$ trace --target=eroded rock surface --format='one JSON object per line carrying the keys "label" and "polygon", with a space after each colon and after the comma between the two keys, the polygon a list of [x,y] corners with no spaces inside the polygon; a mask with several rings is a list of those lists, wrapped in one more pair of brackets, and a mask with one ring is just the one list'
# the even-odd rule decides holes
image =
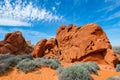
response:
{"label": "eroded rock surface", "polygon": [[[44,43],[44,47],[42,47],[43,45],[39,45],[39,42],[40,44],[42,40],[38,42],[34,49],[33,54],[34,55],[35,55],[39,54],[40,55],[35,57],[49,56],[51,57],[53,56],[59,58],[59,59],[67,62],[84,61],[84,62],[89,61],[95,61],[100,64],[108,64],[114,66],[114,63],[115,65],[117,59],[115,54],[110,43],[108,38],[107,37],[105,33],[99,25],[95,24],[88,24],[84,26],[78,27],[75,26],[71,24],[67,27],[64,25],[61,26],[57,31],[56,38],[54,39],[46,40],[46,42]],[[41,52],[41,47],[43,48],[44,48]]]}
{"label": "eroded rock surface", "polygon": [[7,33],[5,36],[4,40],[2,41],[0,41],[0,53],[4,54],[7,53],[14,54],[18,54],[31,53],[33,49],[27,45],[27,44],[23,36],[22,37],[22,33],[19,31],[18,31],[11,33]]}

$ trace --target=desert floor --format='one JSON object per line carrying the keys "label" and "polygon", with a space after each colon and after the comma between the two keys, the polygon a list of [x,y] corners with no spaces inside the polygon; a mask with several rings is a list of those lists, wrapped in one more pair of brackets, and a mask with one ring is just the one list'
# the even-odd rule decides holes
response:
{"label": "desert floor", "polygon": [[[51,69],[46,67],[43,67],[39,68],[32,72],[30,72],[26,74],[24,72],[20,71],[19,71],[15,68],[13,68],[5,74],[0,76],[0,80],[58,80],[58,76],[56,70]],[[115,72],[115,70],[110,67],[106,65],[99,65],[101,69],[101,70],[98,71],[99,75],[97,76],[93,74],[90,75],[92,76],[94,80],[106,80],[108,77],[113,76],[119,76],[120,74],[120,72]],[[64,66],[68,66],[73,64],[64,63]]]}

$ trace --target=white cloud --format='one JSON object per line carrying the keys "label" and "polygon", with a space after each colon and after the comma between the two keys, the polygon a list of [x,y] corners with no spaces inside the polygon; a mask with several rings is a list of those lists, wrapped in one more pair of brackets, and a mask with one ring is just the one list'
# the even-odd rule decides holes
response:
{"label": "white cloud", "polygon": [[32,25],[26,22],[19,21],[10,19],[4,19],[0,18],[0,25],[7,26],[30,26]]}
{"label": "white cloud", "polygon": [[[49,11],[44,8],[40,8],[34,5],[33,4],[32,2],[26,3],[27,2],[22,2],[22,0],[17,1],[13,3],[12,4],[11,0],[4,0],[5,4],[4,2],[3,5],[0,5],[0,19],[4,19],[3,18],[10,20],[14,20],[12,21],[13,23],[14,21],[15,20],[19,21],[19,23],[23,23],[23,25],[28,24],[29,24],[28,22],[35,21],[47,21],[51,22],[52,21],[56,21],[62,19],[62,16],[55,15],[50,11]],[[9,25],[15,25],[12,23]],[[21,22],[24,21],[27,23],[25,23]],[[18,23],[18,25],[19,27],[20,25]],[[1,21],[0,23],[2,23]],[[16,24],[17,26],[17,22]]]}

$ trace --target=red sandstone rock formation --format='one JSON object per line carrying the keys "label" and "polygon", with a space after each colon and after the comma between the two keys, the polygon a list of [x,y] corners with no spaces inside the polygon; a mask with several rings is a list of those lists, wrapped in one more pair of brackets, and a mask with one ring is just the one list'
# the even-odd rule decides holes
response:
{"label": "red sandstone rock formation", "polygon": [[2,41],[0,41],[0,53],[6,53],[17,54],[30,53],[32,52],[32,48],[29,47],[26,42],[23,36],[22,37],[22,33],[18,31],[11,33],[7,33],[4,40]]}
{"label": "red sandstone rock formation", "polygon": [[45,39],[44,39],[39,42],[37,44],[34,49],[33,54],[34,52],[33,56],[36,57],[40,57],[44,56],[45,48],[45,44],[47,40]]}
{"label": "red sandstone rock formation", "polygon": [[[113,50],[112,49],[111,45],[105,33],[101,28],[101,27],[96,24],[88,24],[84,26],[80,27],[77,27],[71,24],[67,27],[63,25],[58,29],[57,34],[55,39],[45,40],[45,42],[41,40],[42,41],[38,42],[34,49],[33,54],[33,55],[37,55],[34,57],[51,56],[57,57],[61,60],[63,60],[67,62],[82,61],[95,61],[100,64],[109,64],[113,66],[116,62],[117,59],[115,54]],[[39,44],[40,42],[40,46]]]}

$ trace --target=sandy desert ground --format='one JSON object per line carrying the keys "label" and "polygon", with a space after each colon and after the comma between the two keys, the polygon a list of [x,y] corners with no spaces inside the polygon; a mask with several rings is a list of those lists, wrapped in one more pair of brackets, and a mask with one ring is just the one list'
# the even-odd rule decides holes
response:
{"label": "sandy desert ground", "polygon": [[[14,68],[9,71],[5,75],[1,75],[0,78],[0,80],[58,80],[58,75],[56,71],[57,70],[50,69],[52,68],[44,67],[40,67],[42,68],[37,68],[35,71],[31,72],[30,72],[26,74],[24,72],[20,71],[19,71],[15,68]],[[90,75],[92,76],[94,80],[106,80],[108,77],[113,76],[119,76],[120,74],[120,72],[116,72],[114,69],[107,65],[99,65],[101,69],[101,70],[98,71],[98,74],[100,75],[97,76],[93,74]],[[62,65],[67,66],[74,65],[71,63],[66,63],[62,62]]]}

